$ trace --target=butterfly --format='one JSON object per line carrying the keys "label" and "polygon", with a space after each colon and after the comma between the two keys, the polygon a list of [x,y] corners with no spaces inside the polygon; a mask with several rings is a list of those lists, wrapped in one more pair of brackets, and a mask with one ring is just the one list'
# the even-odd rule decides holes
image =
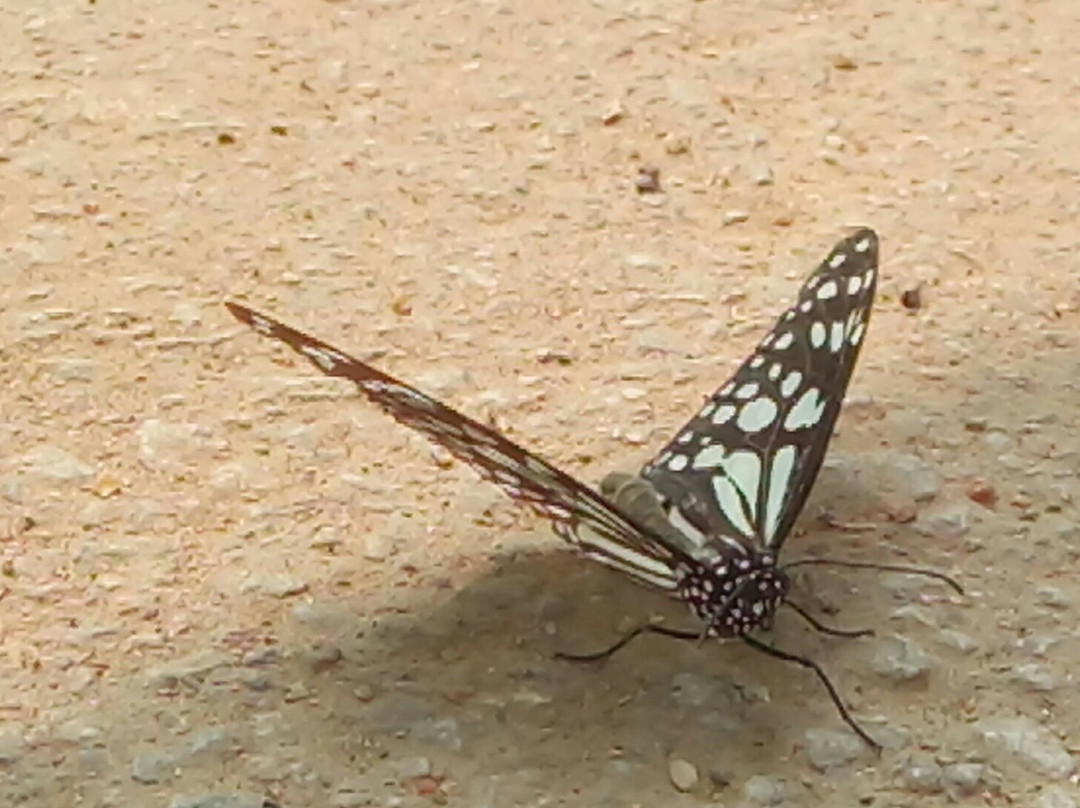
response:
{"label": "butterfly", "polygon": [[[814,670],[827,688],[843,719],[872,747],[878,746],[848,713],[830,681],[814,661],[775,649],[750,635],[771,625],[776,611],[787,599],[790,581],[779,561],[780,552],[820,470],[866,332],[874,299],[878,267],[878,238],[872,230],[862,227],[837,244],[803,284],[796,299],[733,375],[636,475],[610,474],[596,491],[492,429],[341,350],[233,301],[225,304],[233,315],[261,334],[284,342],[324,373],[354,381],[361,393],[399,422],[424,434],[512,497],[552,521],[555,532],[585,555],[685,601],[702,626],[700,631],[684,632],[649,623],[602,653],[575,658],[593,658],[610,653],[644,629],[681,637],[740,638],[759,650]],[[827,630],[800,609],[795,609],[819,629]]]}

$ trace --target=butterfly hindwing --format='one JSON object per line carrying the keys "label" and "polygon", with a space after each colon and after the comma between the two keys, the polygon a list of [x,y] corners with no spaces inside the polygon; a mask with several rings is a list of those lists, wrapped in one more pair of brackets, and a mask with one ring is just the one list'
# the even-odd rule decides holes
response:
{"label": "butterfly hindwing", "polygon": [[421,433],[476,470],[484,478],[502,488],[508,495],[553,521],[558,535],[578,546],[584,554],[630,574],[650,584],[667,589],[674,587],[673,567],[680,552],[618,510],[592,490],[494,430],[462,414],[414,388],[321,341],[238,304],[230,302],[225,304],[234,316],[263,335],[280,340],[313,363],[321,372],[354,382],[363,394],[397,421]]}
{"label": "butterfly hindwing", "polygon": [[734,375],[644,468],[642,474],[668,503],[670,521],[702,545],[718,540],[737,541],[751,548],[778,550],[803,506],[821,466],[867,327],[876,286],[878,243],[875,233],[864,227],[839,243],[803,284],[795,304],[783,313],[775,325]]}

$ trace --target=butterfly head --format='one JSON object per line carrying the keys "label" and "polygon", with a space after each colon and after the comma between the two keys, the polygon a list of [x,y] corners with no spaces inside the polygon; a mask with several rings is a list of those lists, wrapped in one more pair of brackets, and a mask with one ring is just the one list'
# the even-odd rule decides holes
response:
{"label": "butterfly head", "polygon": [[679,568],[678,592],[698,618],[707,624],[707,636],[725,638],[738,636],[770,627],[776,610],[785,599],[789,588],[789,579],[783,571],[777,568],[775,554],[748,551],[744,553],[718,554],[713,558]]}

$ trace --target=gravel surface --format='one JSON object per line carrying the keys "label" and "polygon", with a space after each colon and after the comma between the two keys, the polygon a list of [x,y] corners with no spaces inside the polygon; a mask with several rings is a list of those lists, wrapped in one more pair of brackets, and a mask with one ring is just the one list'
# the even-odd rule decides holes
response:
{"label": "gravel surface", "polygon": [[[1080,149],[1080,22],[1073,0],[974,2],[569,2],[49,3],[10,2],[0,12],[0,212],[0,806],[231,808],[303,806],[940,806],[961,803],[1069,808],[1079,805],[1080,702],[1076,698],[1080,469]],[[861,640],[821,636],[784,611],[771,639],[819,661],[884,751],[878,758],[847,729],[813,676],[733,643],[696,645],[648,635],[600,664],[570,664],[553,653],[594,651],[648,618],[687,624],[686,610],[568,553],[547,528],[462,467],[230,317],[221,302],[236,297],[362,356],[499,428],[585,481],[641,465],[737,365],[828,248],[853,224],[873,226],[883,241],[878,304],[825,470],[784,554],[927,566],[958,578],[964,597],[925,577],[809,567],[796,576],[796,597],[837,626],[876,629]]]}

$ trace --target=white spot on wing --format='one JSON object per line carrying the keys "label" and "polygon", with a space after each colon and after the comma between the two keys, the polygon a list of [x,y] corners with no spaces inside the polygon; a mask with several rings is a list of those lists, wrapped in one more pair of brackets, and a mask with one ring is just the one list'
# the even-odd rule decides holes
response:
{"label": "white spot on wing", "polygon": [[784,423],[785,429],[792,431],[815,426],[820,420],[826,403],[816,387],[810,387],[802,395],[786,416]]}
{"label": "white spot on wing", "polygon": [[810,331],[810,337],[811,343],[814,348],[819,348],[825,343],[827,336],[826,328],[823,323],[819,321],[815,321],[812,325]]}
{"label": "white spot on wing", "polygon": [[273,324],[262,316],[257,314],[251,314],[251,323],[253,328],[260,333],[267,336],[271,335],[273,328]]}
{"label": "white spot on wing", "polygon": [[778,413],[778,407],[768,396],[761,396],[745,404],[738,415],[737,424],[740,429],[748,433],[754,433],[759,432],[772,424]]}
{"label": "white spot on wing", "polygon": [[863,253],[867,251],[871,245],[872,239],[868,237],[861,240],[855,243],[854,248],[856,252]]}
{"label": "white spot on wing", "polygon": [[707,545],[707,537],[685,518],[681,512],[676,508],[672,508],[667,514],[669,522],[692,543],[695,547],[701,548]]}
{"label": "white spot on wing", "polygon": [[760,386],[757,382],[749,382],[740,386],[735,392],[734,397],[739,400],[747,400],[753,397],[758,393]]}
{"label": "white spot on wing", "polygon": [[847,259],[847,254],[840,252],[833,255],[829,260],[829,266],[833,269],[837,269],[845,263]]}
{"label": "white spot on wing", "polygon": [[789,398],[794,395],[802,381],[803,375],[799,370],[792,370],[787,374],[782,383],[780,389],[781,393],[784,398]]}
{"label": "white spot on wing", "polygon": [[865,330],[865,323],[860,321],[852,331],[849,340],[850,344],[853,346],[859,345]]}
{"label": "white spot on wing", "polygon": [[796,448],[791,445],[785,445],[773,454],[769,475],[768,494],[766,499],[764,541],[767,546],[773,544],[776,538],[775,534],[787,495],[787,492],[797,453]]}
{"label": "white spot on wing", "polygon": [[776,339],[773,345],[774,350],[782,351],[783,350],[788,350],[794,342],[794,336],[790,331],[786,331]]}
{"label": "white spot on wing", "polygon": [[717,409],[711,420],[716,425],[722,425],[728,422],[736,413],[736,409],[733,405],[725,404],[717,408]]}
{"label": "white spot on wing", "polygon": [[722,445],[713,445],[701,450],[694,458],[692,464],[695,469],[703,469],[719,467],[727,456],[728,452]]}
{"label": "white spot on wing", "polygon": [[838,286],[835,280],[829,280],[818,289],[816,294],[818,299],[823,301],[831,299],[837,296],[838,292]]}
{"label": "white spot on wing", "polygon": [[831,324],[830,343],[830,351],[837,354],[843,345],[845,334],[844,323],[840,321],[836,321]]}
{"label": "white spot on wing", "polygon": [[671,588],[674,584],[674,576],[669,566],[658,559],[633,550],[604,536],[585,521],[576,525],[573,534],[574,538],[589,555],[597,560],[648,580],[656,585]]}
{"label": "white spot on wing", "polygon": [[858,293],[862,285],[862,278],[856,275],[849,278],[848,280],[847,291],[848,295],[854,295]]}
{"label": "white spot on wing", "polygon": [[780,363],[773,363],[770,367],[768,371],[768,377],[770,380],[775,382],[780,375],[782,371],[782,367]]}
{"label": "white spot on wing", "polygon": [[299,346],[300,351],[306,356],[316,363],[321,369],[328,373],[332,372],[340,363],[341,359],[340,353],[335,356],[335,353],[313,346],[304,344]]}
{"label": "white spot on wing", "polygon": [[682,454],[675,454],[670,460],[667,465],[670,470],[675,472],[679,472],[683,470],[687,467],[689,460],[687,456]]}
{"label": "white spot on wing", "polygon": [[[758,455],[751,451],[737,451],[730,454],[721,466],[732,486],[732,490],[728,492],[729,498],[720,501],[721,508],[732,523],[746,535],[752,536],[754,532],[752,526],[757,518],[758,491],[761,480],[761,461]],[[714,489],[716,487],[719,474],[714,479]]]}

